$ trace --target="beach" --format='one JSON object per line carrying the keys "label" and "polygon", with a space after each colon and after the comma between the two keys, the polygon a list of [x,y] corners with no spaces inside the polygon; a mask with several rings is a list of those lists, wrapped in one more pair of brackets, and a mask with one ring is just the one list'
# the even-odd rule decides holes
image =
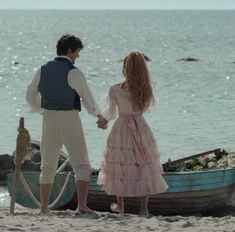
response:
{"label": "beach", "polygon": [[[162,163],[217,148],[221,148],[231,151],[235,151],[234,138],[235,119],[235,60],[232,48],[235,44],[234,11],[202,10],[183,11],[179,10],[140,10],[136,11],[128,10],[91,10],[60,10],[59,15],[57,10],[0,10],[1,55],[0,72],[0,103],[3,112],[0,116],[1,137],[0,146],[1,150],[0,155],[11,154],[15,151],[18,122],[20,117],[25,117],[25,125],[29,132],[32,140],[41,141],[42,118],[40,114],[32,114],[25,100],[26,88],[31,81],[36,68],[56,56],[54,44],[60,35],[66,32],[71,32],[81,37],[85,42],[85,47],[76,65],[83,70],[89,85],[97,101],[104,99],[108,93],[110,86],[123,81],[122,68],[123,57],[132,50],[140,51],[150,58],[148,64],[153,82],[156,87],[156,96],[159,100],[156,106],[144,115],[157,141]],[[106,231],[159,231],[171,232],[180,231],[206,231],[235,232],[235,206],[231,211],[217,213],[212,216],[153,216],[149,218],[145,218],[129,214],[115,214],[108,212],[97,212],[99,218],[95,219],[76,216],[74,211],[51,211],[48,216],[39,215],[39,209],[24,208],[16,205],[14,216],[9,214],[9,206],[10,197],[7,189],[0,186],[0,232],[19,231],[61,231],[93,231],[97,232]],[[99,169],[103,158],[103,153],[108,135],[112,127],[112,122],[107,130],[101,130],[97,128],[96,119],[87,113],[84,106],[80,113],[88,148],[89,157],[92,168]],[[168,210],[167,206],[161,201],[164,208]],[[215,184],[210,180],[211,185]]]}
{"label": "beach", "polygon": [[48,216],[39,215],[39,209],[29,209],[18,207],[15,210],[14,216],[9,214],[9,209],[3,206],[0,210],[0,232],[11,231],[45,231],[49,232],[51,231],[55,232],[90,231],[96,232],[111,231],[154,231],[163,232],[169,231],[173,232],[180,231],[189,231],[193,232],[206,231],[210,231],[231,232],[235,231],[235,216],[233,213],[220,217],[210,217],[191,216],[187,217],[179,216],[153,216],[149,218],[143,218],[136,215],[126,214],[115,214],[108,212],[96,212],[99,216],[98,220],[86,217],[76,216],[74,212],[70,210],[62,211],[51,211]]}

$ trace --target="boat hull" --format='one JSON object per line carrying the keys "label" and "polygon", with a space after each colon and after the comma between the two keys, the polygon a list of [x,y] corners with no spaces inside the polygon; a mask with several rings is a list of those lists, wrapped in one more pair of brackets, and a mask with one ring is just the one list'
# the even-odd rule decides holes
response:
{"label": "boat hull", "polygon": [[[181,215],[204,214],[225,208],[230,200],[235,188],[235,168],[225,168],[227,169],[222,169],[206,171],[171,173],[164,173],[163,175],[169,186],[168,190],[163,193],[149,196],[149,213],[156,215]],[[102,190],[102,186],[97,184],[97,174],[91,177],[89,188],[89,192],[87,201],[90,208],[99,211],[109,211],[110,204],[116,201],[115,196],[108,195]],[[64,195],[59,204],[54,207],[54,209],[76,209],[77,205],[77,197],[75,189],[75,184],[72,175]],[[138,214],[139,210],[139,199],[135,197],[125,197],[125,212],[128,213]],[[39,173],[24,173],[24,175],[28,181],[30,186],[35,195],[39,195],[39,188],[38,179]],[[29,198],[29,197],[21,186],[17,196],[16,202],[26,207],[32,208],[36,207]],[[58,192],[64,182],[66,174],[59,174],[56,178],[54,186],[57,192],[53,194],[52,198],[58,195]],[[10,193],[11,191],[12,175],[8,179],[8,187]]]}
{"label": "boat hull", "polygon": [[[182,215],[203,214],[207,214],[226,208],[235,189],[235,168],[228,168],[226,169],[222,169],[206,171],[192,172],[168,173],[163,174],[164,177],[169,186],[168,190],[163,193],[149,196],[149,202],[148,206],[150,214],[159,215]],[[102,186],[97,185],[97,176],[92,176],[90,182],[88,198],[88,206],[94,210],[101,211],[110,211],[110,204],[113,202],[117,202],[115,196],[108,195],[102,190]],[[139,210],[139,199],[136,197],[124,197],[125,207],[125,212],[128,213],[138,214]],[[75,209],[77,204],[77,199],[75,195],[69,204],[63,207],[63,209],[69,208],[71,209]]]}
{"label": "boat hull", "polygon": [[[205,214],[217,210],[222,209],[226,207],[229,199],[235,187],[235,185],[231,185],[226,187],[218,189],[200,191],[182,192],[175,193],[169,192],[149,196],[149,202],[148,206],[150,214],[159,215],[184,215],[201,214]],[[109,207],[112,202],[116,202],[115,196],[110,196],[106,194],[101,190],[94,190],[90,189],[88,197],[88,205],[93,209],[99,211],[110,211]],[[125,212],[128,213],[138,214],[139,210],[139,199],[126,197],[125,200]]]}

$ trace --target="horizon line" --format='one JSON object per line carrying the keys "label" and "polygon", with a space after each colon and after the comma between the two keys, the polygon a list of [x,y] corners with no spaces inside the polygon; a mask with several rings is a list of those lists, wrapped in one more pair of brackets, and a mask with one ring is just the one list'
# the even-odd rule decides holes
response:
{"label": "horizon line", "polygon": [[136,11],[141,10],[235,10],[235,8],[0,8],[0,10],[92,10],[90,11],[95,10],[138,10]]}

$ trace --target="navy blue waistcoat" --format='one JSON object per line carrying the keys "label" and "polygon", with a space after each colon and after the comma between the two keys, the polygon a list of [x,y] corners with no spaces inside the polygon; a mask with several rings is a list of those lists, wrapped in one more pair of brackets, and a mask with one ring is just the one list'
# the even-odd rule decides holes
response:
{"label": "navy blue waistcoat", "polygon": [[52,110],[77,110],[81,111],[81,106],[80,97],[75,90],[71,88],[68,84],[68,74],[70,70],[77,68],[67,59],[62,57],[58,57],[51,61],[50,61],[41,67],[41,74],[40,81],[38,87],[39,91],[41,95],[41,107],[45,109]]}

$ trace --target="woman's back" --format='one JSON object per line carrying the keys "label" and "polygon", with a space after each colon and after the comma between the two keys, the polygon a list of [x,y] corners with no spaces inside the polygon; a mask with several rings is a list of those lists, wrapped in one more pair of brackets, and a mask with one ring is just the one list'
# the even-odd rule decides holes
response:
{"label": "woman's back", "polygon": [[138,112],[134,111],[131,101],[130,96],[130,92],[128,90],[124,89],[123,89],[121,84],[117,84],[112,87],[111,87],[116,100],[117,105],[118,107],[119,115],[125,115],[129,114],[133,115],[135,114],[139,114],[142,112]]}

